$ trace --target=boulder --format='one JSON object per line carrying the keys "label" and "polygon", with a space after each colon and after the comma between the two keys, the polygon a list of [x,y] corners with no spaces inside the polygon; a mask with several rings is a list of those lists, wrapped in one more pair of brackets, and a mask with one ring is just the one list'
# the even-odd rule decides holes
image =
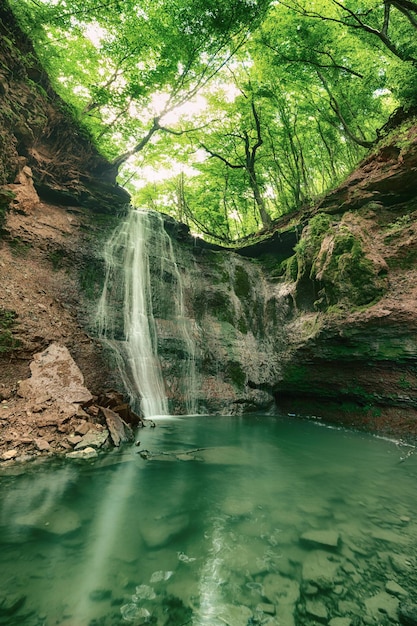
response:
{"label": "boulder", "polygon": [[67,453],[65,456],[70,459],[79,459],[84,460],[94,458],[98,456],[97,452],[94,448],[90,447],[86,447],[86,448],[80,450],[76,450],[72,452]]}
{"label": "boulder", "polygon": [[104,418],[108,428],[113,443],[117,448],[122,443],[132,441],[134,437],[132,430],[128,424],[122,419],[118,413],[108,408],[100,407],[100,411]]}
{"label": "boulder", "polygon": [[19,389],[19,394],[35,407],[41,406],[46,402],[51,400],[60,405],[80,405],[89,403],[92,399],[91,393],[84,385],[84,377],[66,347],[57,343],[53,343],[42,352],[35,354],[32,363],[30,364],[31,378],[20,382]]}

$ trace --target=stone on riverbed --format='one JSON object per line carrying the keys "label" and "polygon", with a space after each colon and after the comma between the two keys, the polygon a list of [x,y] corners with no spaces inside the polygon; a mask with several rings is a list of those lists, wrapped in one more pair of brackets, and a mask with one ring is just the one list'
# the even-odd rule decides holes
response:
{"label": "stone on riverbed", "polygon": [[417,626],[417,605],[408,603],[400,606],[399,613],[399,622],[405,626]]}
{"label": "stone on riverbed", "polygon": [[385,590],[392,595],[399,597],[404,597],[408,595],[408,592],[399,585],[396,581],[391,580],[387,581],[387,582],[385,586]]}
{"label": "stone on riverbed", "polygon": [[306,601],[306,607],[305,605],[307,615],[316,619],[320,621],[327,621],[328,615],[327,609],[325,605],[322,601],[314,599],[310,599]]}
{"label": "stone on riverbed", "polygon": [[303,533],[300,538],[301,542],[312,546],[335,549],[339,546],[340,540],[340,535],[337,531],[329,530],[314,530]]}
{"label": "stone on riverbed", "polygon": [[382,613],[387,615],[391,620],[397,621],[398,617],[398,613],[399,603],[398,599],[385,592],[381,592],[364,601],[368,613],[372,617],[378,619]]}
{"label": "stone on riverbed", "polygon": [[158,547],[162,547],[168,543],[172,537],[173,537],[184,531],[189,526],[189,516],[186,514],[180,514],[174,516],[150,521],[148,520],[142,524],[140,530],[143,539],[148,548],[154,549]]}
{"label": "stone on riverbed", "polygon": [[308,554],[304,560],[302,568],[302,577],[305,582],[314,584],[321,589],[329,589],[333,588],[341,562],[339,558],[321,550],[314,550]]}
{"label": "stone on riverbed", "polygon": [[252,612],[249,608],[243,605],[230,605],[220,606],[217,612],[217,617],[228,626],[241,626],[244,624],[248,624],[253,617]]}
{"label": "stone on riverbed", "polygon": [[38,510],[33,511],[16,519],[16,524],[22,526],[30,527],[38,529],[54,535],[62,536],[78,530],[81,526],[81,522],[78,514],[66,507],[61,507],[44,515],[40,515]]}

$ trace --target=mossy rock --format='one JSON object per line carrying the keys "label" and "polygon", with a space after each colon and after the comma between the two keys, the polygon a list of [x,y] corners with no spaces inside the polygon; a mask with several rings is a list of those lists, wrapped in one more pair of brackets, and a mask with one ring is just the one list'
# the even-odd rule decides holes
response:
{"label": "mossy rock", "polygon": [[0,308],[0,354],[4,354],[8,353],[12,351],[19,346],[19,341],[13,335],[12,331],[16,323],[17,314],[11,310]]}
{"label": "mossy rock", "polygon": [[238,298],[249,298],[251,291],[251,285],[249,275],[243,267],[239,265],[235,268],[234,287],[234,291]]}

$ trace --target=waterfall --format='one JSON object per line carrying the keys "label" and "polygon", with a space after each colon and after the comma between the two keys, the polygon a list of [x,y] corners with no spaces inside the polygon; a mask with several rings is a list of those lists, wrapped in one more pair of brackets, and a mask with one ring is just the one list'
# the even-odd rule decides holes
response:
{"label": "waterfall", "polygon": [[140,403],[142,413],[145,417],[169,415],[169,411],[157,343],[162,341],[157,325],[170,327],[164,332],[172,337],[176,346],[182,346],[181,371],[180,375],[186,413],[195,413],[195,389],[196,383],[194,342],[190,333],[192,325],[185,312],[182,275],[179,269],[171,239],[165,230],[163,216],[156,212],[132,209],[127,218],[115,231],[105,247],[106,276],[97,314],[99,337],[113,349],[122,380],[133,405]]}

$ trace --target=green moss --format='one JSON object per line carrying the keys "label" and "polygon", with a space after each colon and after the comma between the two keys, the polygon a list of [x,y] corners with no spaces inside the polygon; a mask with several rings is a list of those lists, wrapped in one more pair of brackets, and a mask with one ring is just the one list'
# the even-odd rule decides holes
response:
{"label": "green moss", "polygon": [[284,380],[285,384],[295,388],[305,385],[308,381],[308,370],[305,366],[295,365],[290,364],[285,370],[284,375]]}
{"label": "green moss", "polygon": [[4,354],[12,351],[19,346],[20,342],[13,337],[12,330],[16,322],[17,315],[14,311],[6,309],[0,308],[0,354]]}
{"label": "green moss", "polygon": [[103,263],[98,259],[93,259],[79,271],[79,284],[85,296],[88,300],[94,300],[98,298],[101,292],[104,281],[105,275]]}
{"label": "green moss", "polygon": [[13,255],[18,256],[25,257],[28,253],[31,248],[31,244],[22,240],[21,238],[17,237],[9,240],[9,245]]}
{"label": "green moss", "polygon": [[296,254],[286,260],[286,263],[285,276],[287,280],[296,281],[298,276],[298,258],[297,254]]}
{"label": "green moss", "polygon": [[235,270],[234,283],[234,290],[238,298],[245,298],[249,297],[251,290],[251,286],[249,277],[245,269],[241,266],[237,266]]}
{"label": "green moss", "polygon": [[6,189],[0,189],[0,235],[2,231],[5,223],[6,215],[8,209],[11,202],[15,197],[14,193]]}
{"label": "green moss", "polygon": [[226,369],[226,377],[230,379],[234,385],[240,388],[244,387],[246,380],[246,375],[241,366],[239,362],[232,362],[227,364]]}
{"label": "green moss", "polygon": [[54,271],[58,271],[60,269],[64,266],[66,256],[64,251],[60,250],[56,250],[54,251],[53,251],[48,254],[48,258],[52,265],[52,267]]}

